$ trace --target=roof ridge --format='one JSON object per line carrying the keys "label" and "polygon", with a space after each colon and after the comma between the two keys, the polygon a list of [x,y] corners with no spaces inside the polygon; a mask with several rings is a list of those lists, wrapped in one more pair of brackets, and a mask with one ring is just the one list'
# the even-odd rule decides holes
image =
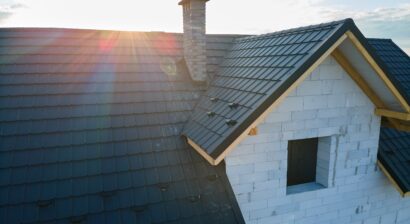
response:
{"label": "roof ridge", "polygon": [[239,42],[247,40],[261,39],[264,38],[282,34],[289,34],[297,32],[301,32],[303,31],[326,27],[328,26],[332,26],[344,23],[354,23],[352,18],[346,18],[345,19],[332,21],[328,22],[310,25],[298,27],[294,27],[289,29],[281,30],[276,31],[257,35],[247,37],[237,38],[234,42]]}
{"label": "roof ridge", "polygon": [[366,37],[367,40],[383,40],[388,41],[386,40],[392,41],[392,39],[390,38],[368,38]]}

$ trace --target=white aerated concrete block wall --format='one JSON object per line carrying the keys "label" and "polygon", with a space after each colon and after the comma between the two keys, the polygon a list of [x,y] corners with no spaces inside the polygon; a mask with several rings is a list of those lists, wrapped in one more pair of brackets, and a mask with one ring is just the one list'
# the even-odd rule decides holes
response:
{"label": "white aerated concrete block wall", "polygon": [[[380,126],[380,117],[374,115],[374,105],[331,57],[326,60],[267,117],[265,121],[258,126],[258,135],[249,136],[226,157],[226,170],[246,223],[251,224],[266,224],[285,223],[316,224],[324,223],[341,224],[371,224],[410,223],[410,199],[403,199],[376,165]],[[319,152],[318,157],[329,158],[324,162],[319,162],[318,167],[329,167],[327,174],[328,188],[287,195],[286,188],[287,180],[287,145],[289,140],[326,136],[331,147],[327,152]],[[319,170],[320,175],[326,172]]]}

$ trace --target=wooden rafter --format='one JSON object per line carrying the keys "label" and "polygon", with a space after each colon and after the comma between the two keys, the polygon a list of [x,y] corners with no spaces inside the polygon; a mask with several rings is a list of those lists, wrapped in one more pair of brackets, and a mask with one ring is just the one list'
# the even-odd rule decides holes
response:
{"label": "wooden rafter", "polygon": [[389,110],[387,109],[378,108],[376,109],[375,110],[375,114],[381,116],[398,119],[399,120],[410,121],[410,113],[406,113]]}
{"label": "wooden rafter", "polygon": [[373,58],[367,51],[357,38],[351,31],[347,31],[346,33],[349,38],[362,55],[371,66],[376,73],[383,81],[391,92],[399,102],[406,112],[410,112],[410,107],[406,100],[405,99],[399,92],[396,87],[395,87],[391,81],[380,67]]}
{"label": "wooden rafter", "polygon": [[333,57],[346,72],[355,82],[362,90],[375,105],[376,107],[381,108],[386,108],[385,104],[383,103],[377,95],[362,77],[358,71],[354,68],[348,60],[339,49],[335,49],[332,53]]}
{"label": "wooden rafter", "polygon": [[348,60],[339,49],[335,49],[332,55],[339,64],[346,72],[355,82],[369,98],[377,108],[375,111],[375,114],[381,116],[385,116],[393,127],[399,129],[400,126],[402,126],[398,121],[393,119],[405,120],[410,119],[410,113],[404,113],[393,111],[386,109],[387,107],[362,77],[358,71],[351,64]]}

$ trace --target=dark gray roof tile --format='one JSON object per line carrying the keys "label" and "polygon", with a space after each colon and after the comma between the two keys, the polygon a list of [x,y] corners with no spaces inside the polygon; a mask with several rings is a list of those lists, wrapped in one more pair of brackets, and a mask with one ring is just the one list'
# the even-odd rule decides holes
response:
{"label": "dark gray roof tile", "polygon": [[[339,38],[348,30],[352,30],[361,37],[362,36],[350,18],[345,20],[304,27],[256,36],[245,37],[236,39],[233,46],[226,56],[224,61],[220,66],[220,70],[213,78],[208,89],[202,97],[195,108],[192,116],[181,134],[189,138],[203,149],[209,155],[215,159],[266,109],[281,95],[291,83],[295,80]],[[229,108],[228,103],[236,103],[240,106],[234,108]],[[212,97],[217,97],[218,101],[212,102],[208,101]],[[209,110],[216,114],[211,117],[207,116]]]}
{"label": "dark gray roof tile", "polygon": [[[381,128],[380,137],[378,157],[379,160],[387,170],[397,183],[403,192],[407,192],[410,191],[410,184],[409,180],[410,168],[410,135],[408,132],[400,131],[389,128]],[[410,73],[410,57],[402,50],[390,39],[374,39],[370,38],[369,43],[375,52],[383,62],[387,70],[387,74],[392,81],[399,90],[407,99],[410,94],[409,81],[408,77]]]}
{"label": "dark gray roof tile", "polygon": [[[182,211],[193,222],[218,213],[205,207],[202,212],[182,210],[180,201],[192,194],[189,188],[198,186],[186,184],[195,180],[197,171],[188,172],[184,170],[185,165],[193,169],[201,169],[191,163],[206,163],[203,159],[193,154],[186,144],[179,136],[183,124],[188,120],[195,103],[206,87],[194,84],[186,73],[178,70],[172,75],[161,65],[165,63],[170,66],[182,58],[181,35],[162,33],[137,33],[110,31],[55,29],[16,29],[2,28],[0,32],[0,180],[0,223],[17,223],[23,221],[29,223],[68,223],[72,220],[84,219],[89,223],[129,223],[133,221],[140,223],[149,223],[153,220],[168,222],[184,219],[178,211]],[[218,68],[218,64],[236,36],[213,35],[209,37],[209,72],[212,76]],[[107,35],[117,35],[120,41],[111,49],[99,48],[99,43]],[[236,203],[233,198],[214,199],[214,203]],[[162,192],[157,184],[169,184],[168,190]],[[242,222],[240,218],[231,218],[226,223]],[[224,175],[224,187],[230,192],[229,183]],[[37,207],[38,201],[44,205],[46,201],[52,201],[49,206]],[[222,213],[239,212],[238,207],[234,209]],[[211,170],[224,170],[222,165]],[[163,214],[160,218],[150,214]],[[172,41],[175,45],[163,45]],[[158,46],[168,46],[167,50]],[[26,214],[21,218],[21,210]]]}

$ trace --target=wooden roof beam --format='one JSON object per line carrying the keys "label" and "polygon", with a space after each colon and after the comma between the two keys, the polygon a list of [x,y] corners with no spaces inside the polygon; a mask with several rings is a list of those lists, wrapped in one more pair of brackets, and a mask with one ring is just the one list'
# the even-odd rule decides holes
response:
{"label": "wooden roof beam", "polygon": [[376,73],[383,81],[388,87],[391,92],[399,102],[406,112],[410,112],[410,106],[391,81],[369,53],[357,38],[351,31],[347,31],[346,34],[362,55],[371,66]]}
{"label": "wooden roof beam", "polygon": [[376,108],[375,110],[375,114],[379,116],[383,116],[385,117],[397,119],[399,120],[410,121],[410,113],[406,113],[394,111],[386,109],[380,108]]}
{"label": "wooden roof beam", "polygon": [[[331,54],[333,57],[345,71],[363,91],[373,103],[377,108],[374,114],[381,116],[385,116],[392,127],[401,130],[405,129],[409,130],[410,127],[406,127],[399,123],[397,119],[397,116],[404,118],[403,114],[407,114],[408,113],[397,114],[401,112],[395,112],[391,111],[388,113],[378,114],[378,112],[385,111],[389,111],[384,103],[362,77],[361,75],[353,66],[339,49],[335,49]],[[393,117],[392,115],[393,113],[396,117]]]}

